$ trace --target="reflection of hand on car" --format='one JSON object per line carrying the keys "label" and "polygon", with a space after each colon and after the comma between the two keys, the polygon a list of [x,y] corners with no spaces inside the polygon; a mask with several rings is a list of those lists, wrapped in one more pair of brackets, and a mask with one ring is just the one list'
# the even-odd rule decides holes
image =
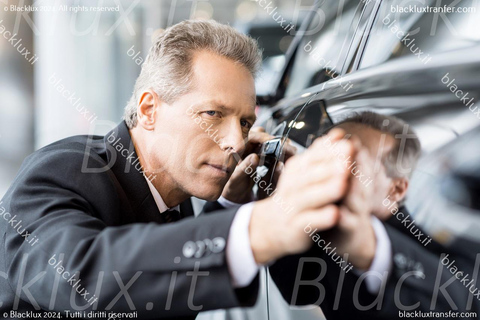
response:
{"label": "reflection of hand on car", "polygon": [[[328,232],[323,236],[336,247],[338,255],[348,254],[348,261],[358,269],[363,270],[368,270],[374,258],[376,245],[376,239],[371,220],[371,208],[373,188],[363,185],[360,180],[354,175],[350,175],[350,183],[348,191],[346,195],[339,206],[340,214],[336,227]],[[366,176],[373,176],[374,161],[371,157],[366,149],[362,147],[358,138],[352,137],[352,141],[358,150],[355,160],[358,166]]]}

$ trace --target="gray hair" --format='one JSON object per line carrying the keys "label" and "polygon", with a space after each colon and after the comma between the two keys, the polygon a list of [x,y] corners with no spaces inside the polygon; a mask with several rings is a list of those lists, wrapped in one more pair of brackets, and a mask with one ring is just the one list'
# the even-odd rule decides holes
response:
{"label": "gray hair", "polygon": [[[382,162],[386,169],[388,177],[410,177],[413,170],[421,154],[421,144],[416,134],[406,122],[396,117],[378,114],[370,111],[364,111],[366,112],[356,113],[334,125],[336,126],[345,123],[353,123],[363,125],[387,134],[395,138],[395,145],[389,153],[382,158]],[[405,137],[407,139],[399,139]]]}
{"label": "gray hair", "polygon": [[188,92],[192,86],[192,58],[195,50],[206,50],[229,59],[246,67],[254,78],[260,67],[262,55],[255,40],[237,31],[230,26],[221,24],[212,20],[205,21],[193,20],[187,20],[168,28],[155,39],[153,44],[144,63],[140,74],[136,81],[132,96],[125,109],[124,118],[128,127],[133,128],[137,123],[137,106],[142,92],[152,88],[165,103],[172,103],[180,96]]}

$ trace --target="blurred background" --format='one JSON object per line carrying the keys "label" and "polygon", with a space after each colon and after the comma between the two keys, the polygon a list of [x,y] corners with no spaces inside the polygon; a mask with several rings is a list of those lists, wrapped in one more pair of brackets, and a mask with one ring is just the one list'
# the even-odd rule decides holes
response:
{"label": "blurred background", "polygon": [[[264,69],[257,82],[258,93],[266,93],[283,64],[283,56],[293,37],[280,27],[257,2],[250,0],[146,0],[139,1],[111,0],[86,1],[68,0],[35,1],[23,0],[0,0],[0,31],[4,30],[4,36],[0,38],[0,197],[4,194],[25,157],[33,151],[59,139],[73,135],[91,133],[103,134],[121,120],[123,109],[133,90],[133,86],[149,47],[155,30],[167,27],[186,19],[212,19],[229,24],[257,39],[264,50]],[[314,0],[291,1],[286,0],[271,0],[272,5],[289,22],[299,26]],[[72,11],[84,7],[110,7],[116,10],[112,12]],[[43,12],[16,12],[11,6],[25,7],[33,4]],[[10,42],[6,38],[6,32],[18,35]]]}

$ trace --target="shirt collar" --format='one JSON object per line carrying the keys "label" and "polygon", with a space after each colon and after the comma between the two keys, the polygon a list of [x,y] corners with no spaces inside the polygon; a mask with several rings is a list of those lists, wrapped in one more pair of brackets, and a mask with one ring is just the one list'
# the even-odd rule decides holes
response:
{"label": "shirt collar", "polygon": [[178,205],[172,209],[168,208],[157,189],[154,186],[149,179],[145,177],[146,180],[152,194],[155,202],[160,212],[161,213],[162,213],[169,210],[176,210],[180,212],[180,206]]}

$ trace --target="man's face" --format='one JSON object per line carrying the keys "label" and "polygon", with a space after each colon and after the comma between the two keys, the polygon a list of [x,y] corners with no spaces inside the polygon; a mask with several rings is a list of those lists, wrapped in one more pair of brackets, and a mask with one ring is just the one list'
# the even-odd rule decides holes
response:
{"label": "man's face", "polygon": [[394,192],[393,183],[393,179],[387,175],[386,169],[382,162],[382,160],[392,149],[395,145],[395,139],[390,135],[360,124],[346,122],[338,126],[338,127],[345,130],[349,134],[357,136],[360,140],[363,146],[368,150],[369,154],[374,161],[375,168],[372,168],[374,172],[373,183],[369,186],[374,188],[372,201],[371,204],[373,209],[372,213],[382,220],[386,220],[391,215],[386,207],[382,203],[385,198],[392,192]]}
{"label": "man's face", "polygon": [[194,54],[192,63],[193,79],[191,90],[169,105],[163,102],[157,102],[154,133],[148,144],[149,161],[156,171],[160,171],[178,190],[201,199],[214,200],[218,198],[236,165],[234,151],[241,154],[244,150],[248,133],[255,120],[255,96],[254,79],[246,68],[228,59],[206,51],[199,51]]}

